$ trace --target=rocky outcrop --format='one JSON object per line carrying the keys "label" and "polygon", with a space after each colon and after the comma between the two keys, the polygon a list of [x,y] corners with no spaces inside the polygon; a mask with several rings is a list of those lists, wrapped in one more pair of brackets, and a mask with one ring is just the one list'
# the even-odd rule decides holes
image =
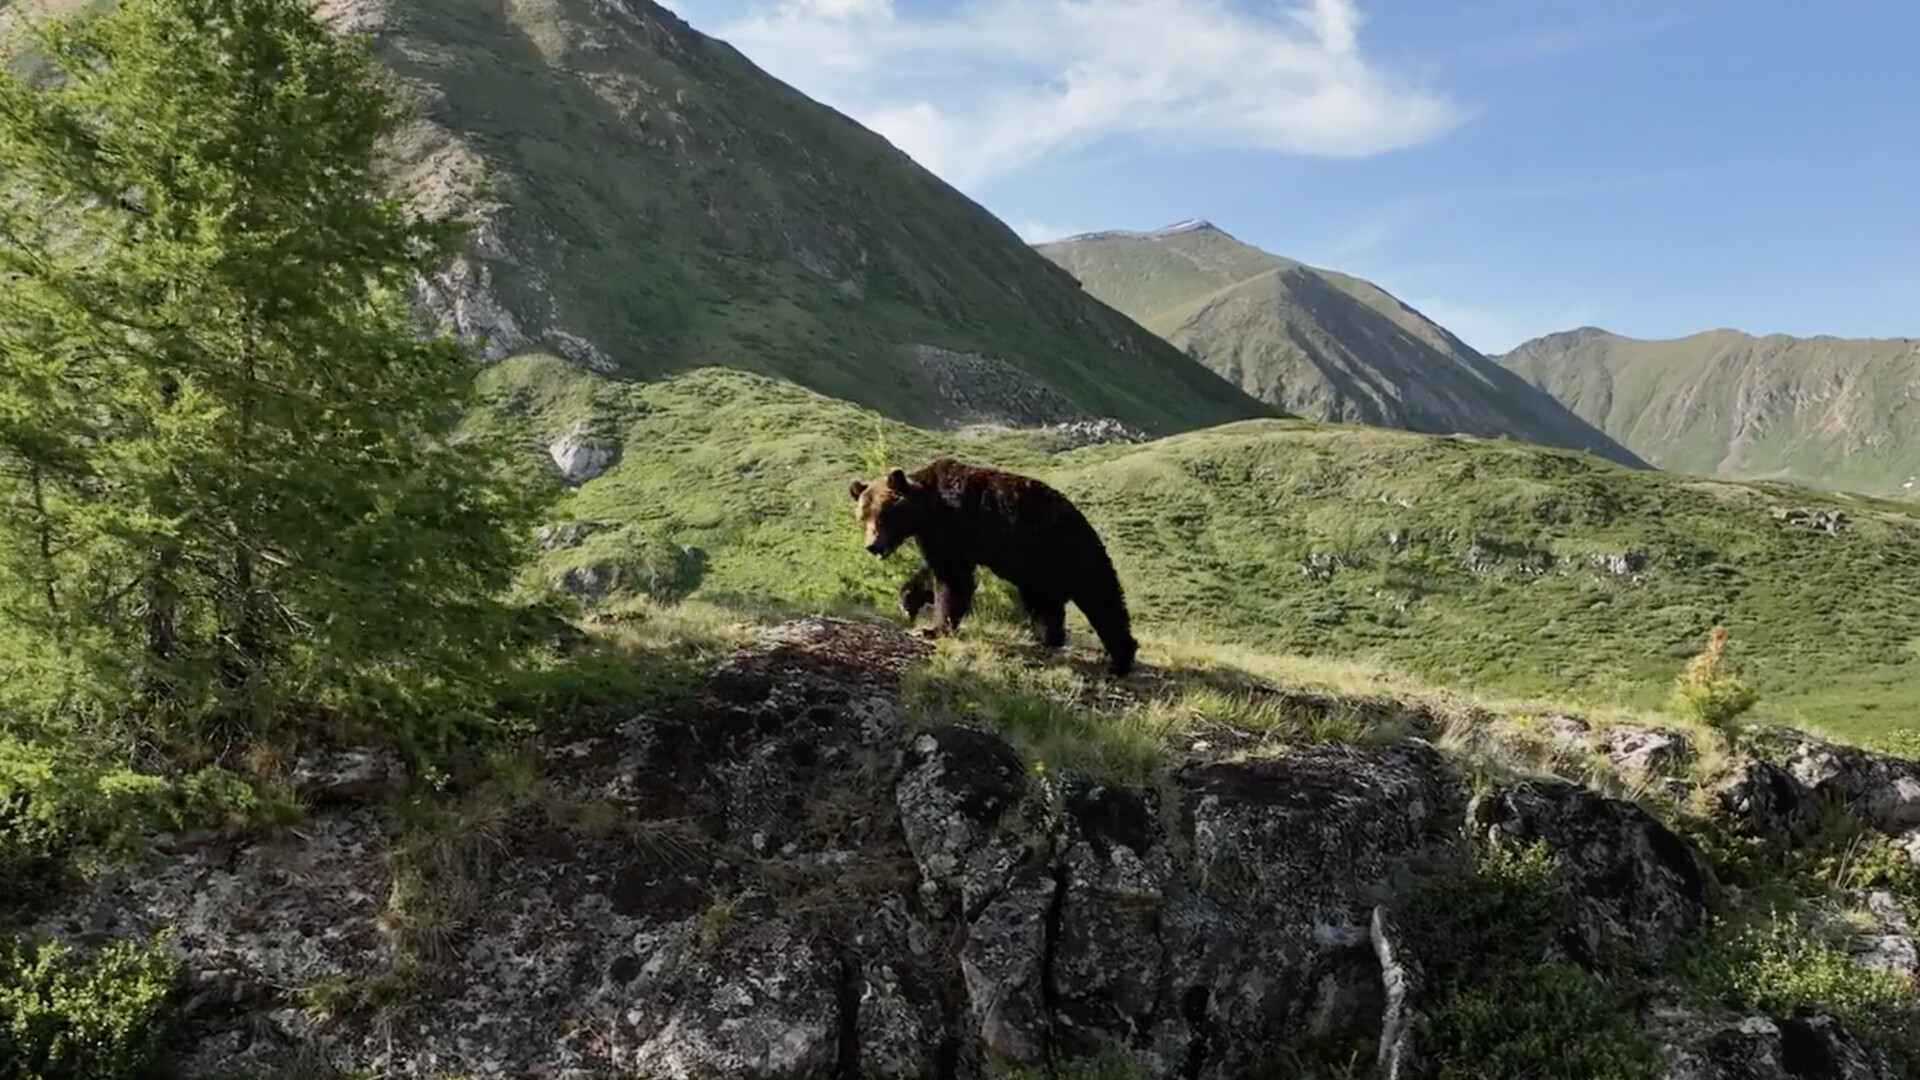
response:
{"label": "rocky outcrop", "polygon": [[1792,841],[1804,838],[1818,826],[1823,810],[1844,815],[1860,828],[1886,836],[1910,855],[1916,868],[1920,868],[1920,761],[1815,739],[1791,730],[1764,727],[1751,734],[1765,756],[1744,760],[1712,792],[1724,819],[1746,835]]}
{"label": "rocky outcrop", "polygon": [[1611,725],[1598,733],[1588,722],[1577,717],[1562,715],[1549,715],[1538,720],[1541,731],[1552,739],[1569,747],[1601,754],[1617,769],[1625,773],[1646,776],[1664,776],[1681,770],[1693,756],[1694,750],[1688,738],[1680,732],[1626,724]]}
{"label": "rocky outcrop", "polygon": [[1772,517],[1786,526],[1836,536],[1846,531],[1850,523],[1845,512],[1835,509],[1784,508],[1777,507],[1772,510]]}
{"label": "rocky outcrop", "polygon": [[1220,1076],[1275,1058],[1293,1041],[1358,1023],[1360,1033],[1396,1046],[1400,1001],[1390,999],[1379,951],[1389,952],[1387,974],[1401,971],[1377,927],[1403,879],[1452,851],[1462,799],[1459,782],[1430,747],[1419,741],[1373,751],[1320,747],[1261,762],[1208,762],[1184,770],[1165,793],[1027,780],[1003,742],[950,727],[918,738],[900,789],[902,818],[931,912],[960,915],[960,949],[970,1013],[984,1052],[999,1059],[1035,1065],[1053,1055],[1130,1057],[1152,1076]]}
{"label": "rocky outcrop", "polygon": [[571,520],[540,525],[535,532],[535,542],[541,551],[559,550],[576,547],[596,533],[615,527],[603,522]]}
{"label": "rocky outcrop", "polygon": [[1869,890],[1863,898],[1862,907],[1872,926],[1855,937],[1852,948],[1855,958],[1868,967],[1888,972],[1914,985],[1920,985],[1920,948],[1916,944],[1914,920],[1903,903],[1892,891],[1883,888]]}
{"label": "rocky outcrop", "polygon": [[953,426],[986,424],[1018,427],[1058,425],[1089,421],[1088,412],[1044,379],[997,357],[958,351],[922,343],[901,346],[900,353],[909,363],[910,376],[925,389],[929,400],[940,401]]}
{"label": "rocky outcrop", "polygon": [[1846,1027],[1827,1016],[1788,1017],[1761,1015],[1743,1017],[1705,1016],[1682,1008],[1655,1009],[1655,1025],[1668,1056],[1667,1080],[1896,1080],[1900,1076],[1883,1057],[1863,1045]]}
{"label": "rocky outcrop", "polygon": [[1533,842],[1543,842],[1559,856],[1558,873],[1565,910],[1562,946],[1575,961],[1593,970],[1605,971],[1663,959],[1675,944],[1697,933],[1706,919],[1711,874],[1704,862],[1687,844],[1637,804],[1608,798],[1562,779],[1521,782],[1473,801],[1472,816],[1494,843],[1512,849]]}
{"label": "rocky outcrop", "polygon": [[1920,762],[1798,737],[1784,767],[1813,796],[1835,803],[1867,827],[1895,837],[1920,832]]}
{"label": "rocky outcrop", "polygon": [[[145,864],[103,874],[32,930],[83,944],[173,926],[186,971],[182,1075],[271,1074],[312,1059],[399,1075],[725,1077],[984,1077],[993,1066],[1114,1057],[1155,1078],[1222,1079],[1279,1061],[1310,1039],[1369,1045],[1384,1077],[1417,1077],[1426,1011],[1421,939],[1397,915],[1429,876],[1464,867],[1466,824],[1497,846],[1543,843],[1559,857],[1563,955],[1600,973],[1664,952],[1702,926],[1709,878],[1697,855],[1638,806],[1559,781],[1504,781],[1470,801],[1462,775],[1432,746],[1416,737],[1381,745],[1242,746],[1222,737],[1170,747],[1170,769],[1150,782],[1103,784],[1051,775],[993,732],[902,713],[900,681],[930,646],[892,625],[810,620],[786,625],[718,665],[688,700],[544,747],[550,787],[541,797],[465,810],[454,792],[442,827],[400,835],[365,800],[389,798],[400,775],[363,751],[336,751],[301,762],[315,814],[295,830],[242,842],[178,837]],[[1737,1062],[1798,1062],[1803,1030],[1819,1032],[1842,1076],[1878,1077],[1849,1036],[1798,1020],[1705,1021],[1673,1051],[1676,1078],[1804,1074],[1736,1071]]]}
{"label": "rocky outcrop", "polygon": [[576,432],[565,435],[551,443],[548,449],[549,455],[567,482],[574,484],[582,484],[601,475],[618,459],[619,445],[609,440],[592,438]]}
{"label": "rocky outcrop", "polygon": [[1712,792],[1720,820],[1740,834],[1756,837],[1774,836],[1792,840],[1806,835],[1817,822],[1817,808],[1810,794],[1791,773],[1777,765],[1761,759],[1748,759],[1719,783]]}

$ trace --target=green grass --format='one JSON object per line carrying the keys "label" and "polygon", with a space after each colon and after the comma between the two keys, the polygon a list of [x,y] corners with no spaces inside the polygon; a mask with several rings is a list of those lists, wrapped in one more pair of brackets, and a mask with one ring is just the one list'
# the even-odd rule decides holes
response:
{"label": "green grass", "polygon": [[1536,338],[1497,360],[1554,395],[1586,419],[1661,468],[1707,476],[1778,478],[1878,494],[1912,493],[1905,485],[1920,474],[1920,435],[1915,434],[1913,386],[1920,377],[1920,350],[1913,339],[1865,339],[1756,337],[1730,330],[1709,331],[1677,339],[1642,340],[1588,329]]}
{"label": "green grass", "polygon": [[[1583,455],[1507,443],[1287,420],[1241,423],[1142,444],[1045,453],[1034,436],[954,437],[912,428],[789,385],[738,373],[711,370],[637,387],[573,372],[551,358],[521,357],[487,374],[500,410],[476,422],[515,424],[532,435],[588,421],[622,433],[624,460],[562,502],[564,516],[606,524],[597,545],[549,552],[532,577],[544,580],[615,550],[698,550],[694,598],[787,611],[891,607],[894,586],[911,571],[910,554],[882,563],[860,549],[845,482],[885,461],[914,466],[944,452],[1041,475],[1078,501],[1108,540],[1148,646],[1147,663],[1166,664],[1175,645],[1341,663],[1467,694],[1627,711],[1663,709],[1679,673],[1717,623],[1731,628],[1727,654],[1760,698],[1750,717],[1865,739],[1912,729],[1920,694],[1913,643],[1920,638],[1920,525],[1910,506],[1770,484],[1730,485],[1613,466]],[[1842,505],[1853,525],[1837,538],[1783,526],[1771,516],[1774,506]],[[1610,574],[1599,564],[1626,558],[1634,571]],[[1073,632],[1092,642],[1077,614]]]}
{"label": "green grass", "polygon": [[1532,443],[1586,449],[1625,464],[1643,463],[1553,398],[1489,360],[1410,307],[1369,282],[1269,254],[1205,225],[1149,235],[1103,233],[1042,245],[1038,250],[1075,275],[1090,293],[1120,310],[1259,398],[1295,415],[1431,432],[1504,435]]}

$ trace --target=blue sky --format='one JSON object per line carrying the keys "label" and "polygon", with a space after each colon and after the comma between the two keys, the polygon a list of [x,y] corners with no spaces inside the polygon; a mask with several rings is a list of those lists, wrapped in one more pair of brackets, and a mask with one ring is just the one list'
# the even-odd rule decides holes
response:
{"label": "blue sky", "polygon": [[728,41],[769,72],[878,131],[1033,241],[1110,227],[1144,229],[1197,216],[1274,253],[1368,277],[1485,351],[1501,351],[1537,334],[1590,324],[1638,337],[1669,337],[1717,327],[1808,335],[1920,337],[1920,68],[1912,60],[1920,14],[1914,0],[1288,0],[674,0],[671,6],[700,30]]}

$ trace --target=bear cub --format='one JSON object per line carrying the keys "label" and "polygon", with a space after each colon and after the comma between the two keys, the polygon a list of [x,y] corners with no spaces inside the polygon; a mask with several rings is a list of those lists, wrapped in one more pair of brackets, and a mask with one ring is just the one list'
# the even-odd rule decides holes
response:
{"label": "bear cub", "polygon": [[911,620],[929,600],[935,605],[938,628],[954,634],[970,610],[976,588],[976,568],[984,567],[1012,585],[1040,643],[1049,650],[1065,644],[1065,607],[1070,601],[1086,616],[1108,654],[1112,672],[1121,677],[1131,672],[1137,652],[1121,584],[1098,532],[1066,496],[1037,479],[944,457],[910,474],[898,468],[874,483],[853,480],[849,486],[868,551],[883,559],[911,539],[919,546],[925,565],[899,587],[900,608]]}

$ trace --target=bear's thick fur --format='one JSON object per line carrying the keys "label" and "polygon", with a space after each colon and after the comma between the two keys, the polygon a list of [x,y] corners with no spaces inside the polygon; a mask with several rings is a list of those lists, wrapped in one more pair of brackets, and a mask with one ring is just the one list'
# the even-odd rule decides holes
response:
{"label": "bear's thick fur", "polygon": [[1037,479],[944,457],[911,474],[897,468],[876,482],[851,481],[850,488],[869,552],[884,558],[910,539],[916,542],[927,565],[900,587],[900,607],[911,619],[925,602],[929,583],[940,629],[954,634],[970,609],[976,587],[976,568],[983,566],[1013,586],[1041,644],[1051,650],[1065,643],[1065,605],[1071,601],[1088,619],[1109,656],[1113,673],[1123,676],[1131,671],[1137,652],[1121,584],[1100,536],[1066,496]]}
{"label": "bear's thick fur", "polygon": [[924,565],[898,587],[898,601],[900,609],[910,624],[916,620],[920,611],[935,599],[935,584],[931,569]]}

